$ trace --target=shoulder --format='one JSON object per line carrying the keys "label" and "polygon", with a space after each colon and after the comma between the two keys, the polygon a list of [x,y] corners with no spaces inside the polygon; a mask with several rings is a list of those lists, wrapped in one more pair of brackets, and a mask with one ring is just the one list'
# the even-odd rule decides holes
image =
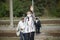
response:
{"label": "shoulder", "polygon": [[27,16],[23,19],[27,19],[28,17]]}

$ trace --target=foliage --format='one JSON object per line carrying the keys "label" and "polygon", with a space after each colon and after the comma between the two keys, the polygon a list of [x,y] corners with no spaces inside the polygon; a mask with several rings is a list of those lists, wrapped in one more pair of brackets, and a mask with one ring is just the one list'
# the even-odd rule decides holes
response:
{"label": "foliage", "polygon": [[9,11],[8,10],[7,11],[8,7],[4,0],[0,0],[0,17],[8,17],[9,14],[5,12]]}
{"label": "foliage", "polygon": [[[60,8],[60,5],[57,4],[60,4],[60,0],[37,0],[39,1],[35,0],[34,1],[34,7],[35,15],[38,16],[42,16],[46,14],[44,11],[44,10],[48,10],[48,16],[51,15],[49,16],[60,17],[60,10],[59,12]],[[33,0],[13,0],[13,7],[14,17],[19,17],[26,16],[26,12],[29,11],[29,6],[30,8],[31,2]],[[6,0],[0,0],[0,17],[9,17],[9,6],[6,2]]]}
{"label": "foliage", "polygon": [[29,1],[23,0],[13,0],[13,4],[15,4],[13,6],[14,10],[13,8],[14,12],[14,16],[18,16],[19,17],[25,15],[27,11],[28,11],[31,4],[31,1],[27,0]]}
{"label": "foliage", "polygon": [[[39,14],[36,14],[40,16],[40,15],[45,15],[46,16],[44,10],[47,9],[49,13],[48,13],[48,16],[50,15],[50,16],[54,16],[54,17],[60,17],[60,11],[59,11],[60,10],[60,4],[59,3],[60,3],[60,1],[59,0],[39,0],[37,1],[35,0],[35,5],[37,6],[35,8],[37,8],[35,9],[36,11],[34,11],[38,13],[39,12]],[[59,4],[59,5],[58,4]],[[58,5],[58,6],[57,5]],[[59,7],[59,8],[58,8]],[[36,9],[37,9],[37,10]]]}

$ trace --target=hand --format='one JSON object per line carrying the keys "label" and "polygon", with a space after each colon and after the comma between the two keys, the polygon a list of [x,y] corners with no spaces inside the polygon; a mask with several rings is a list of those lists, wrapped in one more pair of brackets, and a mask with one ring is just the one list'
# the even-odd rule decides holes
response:
{"label": "hand", "polygon": [[33,6],[31,6],[30,9],[33,13]]}
{"label": "hand", "polygon": [[23,30],[22,27],[21,30]]}
{"label": "hand", "polygon": [[19,29],[22,30],[23,30],[23,28]]}

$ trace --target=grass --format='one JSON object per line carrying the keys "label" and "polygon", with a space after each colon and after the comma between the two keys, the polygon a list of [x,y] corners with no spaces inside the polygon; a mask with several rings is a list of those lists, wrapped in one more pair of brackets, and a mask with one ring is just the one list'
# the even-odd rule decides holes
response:
{"label": "grass", "polygon": [[[40,17],[40,19],[55,19],[57,17]],[[10,17],[1,17],[0,20],[10,20]],[[16,20],[22,18],[20,17],[15,17],[12,19]]]}

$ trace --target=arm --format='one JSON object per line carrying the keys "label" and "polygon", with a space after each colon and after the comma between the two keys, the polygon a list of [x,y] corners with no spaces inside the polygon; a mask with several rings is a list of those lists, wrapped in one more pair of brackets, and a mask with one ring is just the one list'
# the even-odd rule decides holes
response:
{"label": "arm", "polygon": [[38,24],[39,22],[39,27],[41,27],[41,23],[39,19]]}
{"label": "arm", "polygon": [[33,6],[30,6],[30,11],[34,12],[33,11]]}
{"label": "arm", "polygon": [[20,34],[20,30],[19,29],[20,23],[18,23],[18,25],[16,29],[16,35],[19,36]]}
{"label": "arm", "polygon": [[19,22],[17,27],[16,30],[17,31],[19,31],[20,26],[20,22]]}
{"label": "arm", "polygon": [[35,21],[35,15],[34,10],[32,5],[30,8],[30,10],[32,13],[33,20]]}

